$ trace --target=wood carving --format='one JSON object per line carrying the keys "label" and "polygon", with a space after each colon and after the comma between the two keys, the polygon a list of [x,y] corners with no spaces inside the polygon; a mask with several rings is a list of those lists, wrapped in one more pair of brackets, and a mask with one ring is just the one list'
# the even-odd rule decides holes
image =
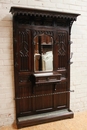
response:
{"label": "wood carving", "polygon": [[62,119],[71,118],[73,117],[73,113],[70,109],[70,92],[72,92],[72,90],[70,90],[70,62],[69,64],[70,58],[70,36],[72,23],[74,22],[79,14],[68,13],[62,12],[43,10],[36,9],[32,9],[17,7],[11,7],[10,12],[12,13],[13,17],[13,39],[14,61],[14,70],[15,88],[15,92],[16,114],[16,119],[17,127],[20,128],[24,127],[43,123]]}

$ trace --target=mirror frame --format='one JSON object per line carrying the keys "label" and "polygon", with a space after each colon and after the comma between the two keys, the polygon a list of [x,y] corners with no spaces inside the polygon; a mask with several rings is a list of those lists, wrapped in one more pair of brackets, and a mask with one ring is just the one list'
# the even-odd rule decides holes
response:
{"label": "mirror frame", "polygon": [[[39,67],[39,70],[35,70],[35,57],[38,61],[40,59],[41,53],[39,54],[37,51],[35,56],[34,54],[34,60],[33,58],[34,62],[34,72],[42,72],[53,71],[53,61],[54,60],[53,57],[53,40],[54,42],[53,35],[53,31],[49,31],[46,29],[48,31],[43,32],[45,31],[41,31],[35,30],[35,33],[33,33],[34,35],[33,36],[33,40],[34,50],[33,51],[35,55],[35,39],[34,41],[35,37],[41,36],[45,35],[43,36],[47,36],[51,38],[51,41],[52,45],[51,43],[52,48],[49,52],[49,55],[52,55],[52,66],[49,68],[52,68],[52,69],[49,69],[45,70],[42,64],[40,69]],[[39,33],[38,34],[38,32],[39,32]],[[50,33],[49,34],[49,32],[50,32]],[[37,48],[38,48],[38,47],[37,46]],[[41,47],[40,46],[40,48],[41,48]]]}

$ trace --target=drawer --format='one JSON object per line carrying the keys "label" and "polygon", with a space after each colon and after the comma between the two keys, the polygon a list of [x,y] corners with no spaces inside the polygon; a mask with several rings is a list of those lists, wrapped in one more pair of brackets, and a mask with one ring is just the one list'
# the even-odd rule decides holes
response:
{"label": "drawer", "polygon": [[50,83],[54,83],[62,81],[61,80],[61,74],[57,73],[50,72],[52,73],[39,73],[31,75],[31,78],[30,79],[33,85],[34,84],[35,86],[35,84],[39,84]]}
{"label": "drawer", "polygon": [[45,81],[49,81],[56,80],[60,80],[60,76],[47,76],[45,77],[38,77],[36,78],[36,82]]}

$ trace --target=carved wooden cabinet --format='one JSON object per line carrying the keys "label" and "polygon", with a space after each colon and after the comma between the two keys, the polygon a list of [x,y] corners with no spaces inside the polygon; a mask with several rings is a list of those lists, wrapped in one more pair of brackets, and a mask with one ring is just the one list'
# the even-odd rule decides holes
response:
{"label": "carved wooden cabinet", "polygon": [[13,39],[14,61],[14,69],[15,87],[15,91],[16,113],[16,119],[18,128],[34,125],[51,121],[59,120],[60,119],[71,118],[73,117],[73,113],[70,109],[70,91],[71,93],[70,86],[70,43],[71,45],[70,36],[71,28],[72,24],[76,19],[76,17],[80,14],[76,14],[60,12],[44,10],[32,9],[15,7],[11,7],[10,12],[12,13],[13,17]]}

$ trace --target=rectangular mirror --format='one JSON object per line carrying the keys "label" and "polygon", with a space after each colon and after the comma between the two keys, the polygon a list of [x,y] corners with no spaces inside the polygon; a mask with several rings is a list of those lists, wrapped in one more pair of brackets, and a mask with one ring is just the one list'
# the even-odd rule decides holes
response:
{"label": "rectangular mirror", "polygon": [[34,71],[52,71],[53,69],[53,38],[52,37],[48,35],[42,34],[43,35],[38,35],[34,37]]}

